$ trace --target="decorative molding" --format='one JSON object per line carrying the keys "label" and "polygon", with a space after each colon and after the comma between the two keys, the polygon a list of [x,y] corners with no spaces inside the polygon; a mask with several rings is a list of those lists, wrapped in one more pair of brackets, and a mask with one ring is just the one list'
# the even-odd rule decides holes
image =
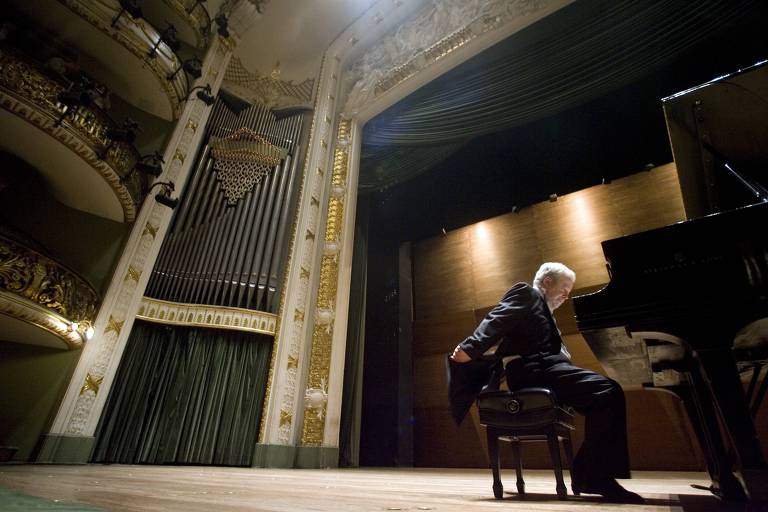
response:
{"label": "decorative molding", "polygon": [[[338,283],[338,251],[326,251],[320,262],[320,278],[315,315],[315,322],[312,339],[307,388],[305,392],[305,412],[301,444],[307,446],[321,446],[323,442],[325,423],[325,411],[327,406],[333,332],[333,314],[335,309]],[[346,186],[348,163],[348,151],[351,123],[350,119],[341,119],[337,130],[331,178],[331,186]],[[325,240],[326,246],[338,245],[344,225],[344,198],[340,196],[333,196],[328,200]]]}
{"label": "decorative molding", "polygon": [[99,297],[92,285],[78,274],[52,259],[10,239],[0,236],[0,290],[14,294],[44,309],[68,320],[68,325],[74,322],[78,323],[86,321],[90,323],[94,320],[99,302]]}
{"label": "decorative molding", "polygon": [[268,108],[284,108],[301,106],[305,107],[311,104],[314,89],[315,79],[310,77],[299,84],[295,84],[291,81],[285,81],[275,78],[248,71],[237,57],[233,57],[225,73],[224,79],[228,89],[234,88],[243,98],[251,102],[260,104]]}
{"label": "decorative molding", "polygon": [[544,10],[548,7],[549,0],[432,0],[413,17],[393,30],[368,49],[345,70],[348,93],[344,111],[352,115],[379,96],[483,34],[503,26],[516,19]]}
{"label": "decorative molding", "polygon": [[68,349],[77,349],[83,345],[83,335],[78,331],[71,331],[72,320],[57,314],[43,306],[12,293],[0,289],[0,313],[42,329],[58,337]]}
{"label": "decorative molding", "polygon": [[277,315],[260,311],[232,307],[179,303],[150,298],[145,296],[142,301],[136,318],[151,322],[171,325],[190,326],[250,332],[274,336],[276,331]]}
{"label": "decorative molding", "polygon": [[[106,114],[97,108],[80,106],[73,110],[58,101],[58,95],[65,90],[64,86],[50,78],[34,64],[4,48],[0,50],[0,107],[26,121],[68,148],[98,173],[112,189],[121,205],[126,222],[134,222],[138,206],[143,200],[143,190],[147,187],[148,179],[139,173],[130,173],[139,156],[135,148],[125,143],[112,143],[106,136],[107,130],[115,126]],[[100,158],[100,154],[105,148],[109,148],[104,159]],[[61,125],[56,126],[58,119],[62,119]]]}

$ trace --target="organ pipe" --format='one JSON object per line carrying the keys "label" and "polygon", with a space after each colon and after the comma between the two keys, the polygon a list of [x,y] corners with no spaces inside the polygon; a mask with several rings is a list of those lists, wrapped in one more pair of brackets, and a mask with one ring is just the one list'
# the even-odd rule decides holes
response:
{"label": "organ pipe", "polygon": [[215,105],[208,124],[203,146],[198,153],[193,175],[177,209],[155,264],[146,294],[151,297],[169,301],[255,309],[274,313],[278,305],[279,286],[285,267],[286,247],[298,197],[297,179],[302,119],[301,113],[278,121],[266,107],[254,106],[236,115],[219,100]]}

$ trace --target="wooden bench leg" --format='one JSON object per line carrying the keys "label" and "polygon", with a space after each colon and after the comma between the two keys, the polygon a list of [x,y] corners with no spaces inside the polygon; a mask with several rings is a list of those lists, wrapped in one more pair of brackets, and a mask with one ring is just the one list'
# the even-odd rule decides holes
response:
{"label": "wooden bench leg", "polygon": [[563,480],[562,467],[558,437],[556,430],[552,426],[547,433],[547,440],[551,457],[553,463],[556,480],[556,491],[559,499],[566,499],[567,495],[566,487]]}
{"label": "wooden bench leg", "polygon": [[501,480],[500,480],[498,434],[493,428],[486,428],[488,452],[493,478],[493,492],[496,499],[503,499],[503,486]]}
{"label": "wooden bench leg", "polygon": [[519,440],[515,438],[511,438],[511,444],[514,460],[516,472],[516,484],[517,490],[520,495],[525,494],[525,483],[522,474],[522,465],[521,444]]}

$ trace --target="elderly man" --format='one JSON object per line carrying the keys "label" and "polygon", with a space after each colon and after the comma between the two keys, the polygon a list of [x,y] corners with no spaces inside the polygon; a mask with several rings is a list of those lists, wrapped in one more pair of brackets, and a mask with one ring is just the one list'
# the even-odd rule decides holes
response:
{"label": "elderly man", "polygon": [[451,357],[455,363],[468,363],[473,360],[489,359],[503,362],[507,383],[512,390],[524,387],[545,387],[553,390],[560,401],[571,406],[586,417],[585,439],[575,458],[571,471],[573,492],[602,495],[609,500],[628,503],[644,503],[643,498],[623,488],[615,478],[630,478],[627,447],[625,399],[622,388],[615,381],[596,373],[573,365],[551,313],[566,301],[575,283],[575,272],[560,263],[543,263],[537,272],[532,285],[517,282],[503,297],[497,306],[492,309],[472,334],[456,347]]}

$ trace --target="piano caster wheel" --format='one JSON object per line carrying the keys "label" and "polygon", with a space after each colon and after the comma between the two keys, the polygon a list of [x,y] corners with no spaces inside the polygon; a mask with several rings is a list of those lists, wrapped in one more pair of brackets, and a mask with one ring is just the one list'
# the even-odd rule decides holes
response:
{"label": "piano caster wheel", "polygon": [[580,492],[576,491],[575,492],[575,488],[574,490],[572,486],[572,492],[574,496],[580,496]]}
{"label": "piano caster wheel", "polygon": [[525,484],[520,482],[517,483],[517,488],[518,494],[523,495],[525,494]]}
{"label": "piano caster wheel", "polygon": [[493,489],[494,497],[497,499],[502,499],[503,497],[503,486],[500,482],[498,485],[495,482],[493,485]]}

